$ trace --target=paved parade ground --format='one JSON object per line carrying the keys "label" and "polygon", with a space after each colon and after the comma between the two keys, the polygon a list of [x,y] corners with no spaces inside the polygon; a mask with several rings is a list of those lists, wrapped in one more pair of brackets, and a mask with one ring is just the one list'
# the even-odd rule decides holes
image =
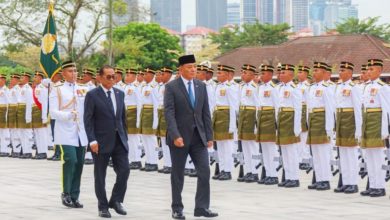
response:
{"label": "paved parade ground", "polygon": [[[362,197],[358,194],[349,195],[333,193],[337,178],[333,178],[332,191],[321,192],[308,190],[307,186],[312,176],[301,173],[301,187],[293,189],[278,188],[277,186],[266,186],[255,183],[239,183],[235,180],[237,172],[234,176],[234,180],[225,182],[211,180],[211,209],[218,212],[220,216],[216,219],[230,220],[241,219],[295,219],[299,220],[306,219],[352,219],[356,220],[361,219],[390,219],[390,201],[388,196],[377,198]],[[70,209],[62,206],[60,199],[60,162],[56,162],[43,160],[39,161],[4,158],[0,158],[0,220],[17,219],[99,219],[97,211],[97,200],[94,193],[93,172],[93,165],[84,165],[80,200],[84,205],[84,209]],[[170,175],[137,171],[131,171],[126,198],[124,204],[128,212],[128,216],[119,216],[111,209],[112,219],[131,219],[160,220],[171,219],[170,202]],[[200,219],[193,217],[194,201],[194,193],[197,179],[186,177],[183,195],[186,219]],[[107,190],[110,194],[114,180],[114,171],[110,168],[107,179]],[[366,179],[360,183],[359,189],[362,190],[366,183]],[[389,186],[386,192],[390,192]]]}

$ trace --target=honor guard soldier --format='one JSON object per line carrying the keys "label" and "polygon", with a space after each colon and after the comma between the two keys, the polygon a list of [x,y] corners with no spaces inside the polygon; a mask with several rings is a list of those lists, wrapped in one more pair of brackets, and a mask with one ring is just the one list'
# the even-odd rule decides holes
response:
{"label": "honor guard soldier", "polygon": [[217,79],[219,82],[216,87],[215,97],[216,105],[213,114],[212,122],[214,134],[214,138],[212,138],[216,141],[218,148],[218,153],[219,163],[221,171],[219,175],[213,177],[213,179],[224,180],[232,180],[231,172],[233,168],[233,151],[235,143],[233,137],[234,132],[236,132],[237,128],[236,114],[237,94],[238,93],[234,94],[235,90],[228,80],[229,80],[229,72],[234,72],[234,68],[224,65],[218,65]]}
{"label": "honor guard soldier", "polygon": [[[201,81],[205,83],[207,91],[209,103],[210,113],[212,113],[214,108],[215,102],[215,83],[212,79],[212,70],[209,74],[210,70],[207,66],[201,65],[197,65],[197,74],[196,78]],[[211,75],[211,77],[208,81],[208,75]]]}
{"label": "honor guard soldier", "polygon": [[257,133],[256,138],[257,142],[260,142],[260,147],[262,152],[263,164],[265,168],[266,177],[259,180],[258,183],[268,185],[274,185],[279,183],[276,170],[278,165],[274,158],[279,156],[275,142],[276,142],[276,125],[277,111],[279,108],[279,97],[278,90],[276,84],[272,81],[274,69],[274,67],[270,65],[260,65],[261,79],[262,82],[259,87],[258,93],[259,98],[257,114]]}
{"label": "honor guard soldier", "polygon": [[6,77],[4,74],[0,73],[0,157],[6,157],[8,156],[8,152],[7,148],[9,143],[10,143],[10,135],[9,130],[7,124],[8,98],[7,99],[8,94],[8,89],[6,85]]}
{"label": "honor guard soldier", "polygon": [[96,86],[94,82],[93,81],[95,76],[95,72],[92,69],[86,68],[84,69],[83,70],[83,84],[87,85],[89,88],[89,90],[91,90],[95,88],[96,88]]}
{"label": "honor guard soldier", "polygon": [[367,86],[370,81],[370,80],[367,70],[368,70],[368,66],[365,64],[364,63],[361,67],[360,82],[359,87],[361,91],[361,94],[365,93],[364,92],[365,87]]}
{"label": "honor guard soldier", "polygon": [[[54,147],[54,153],[52,157],[47,159],[50,160],[55,161],[59,161],[60,159],[60,148],[59,146],[54,144],[54,135],[55,119],[51,114],[50,116],[50,131],[52,140],[52,144]],[[53,75],[52,74],[49,90],[49,95],[53,89],[54,88],[62,84],[62,70],[59,71],[59,72]]]}
{"label": "honor guard soldier", "polygon": [[49,97],[49,109],[50,113],[56,120],[54,132],[54,140],[56,145],[60,147],[62,164],[62,192],[61,199],[64,206],[75,208],[82,208],[83,206],[79,201],[80,187],[81,177],[84,163],[85,151],[88,141],[85,130],[83,121],[84,109],[84,103],[85,97],[88,91],[88,87],[76,84],[76,79],[77,75],[76,64],[72,61],[67,61],[62,64],[62,75],[65,80],[64,83],[54,87],[51,91]]}
{"label": "honor guard soldier", "polygon": [[327,70],[327,64],[320,62],[314,62],[313,73],[313,77],[314,81],[306,94],[308,117],[308,132],[307,143],[310,147],[312,151],[312,155],[315,174],[316,182],[308,186],[309,189],[324,190],[330,190],[331,166],[330,168],[331,150],[330,137],[332,136],[334,128],[334,102],[330,100],[335,97],[329,88],[327,83],[324,82],[324,75]]}
{"label": "honor guard soldier", "polygon": [[[83,74],[82,84],[88,87],[88,91],[92,90],[92,89],[96,88],[96,85],[92,82],[93,78],[95,75],[94,71],[91,69],[86,68],[82,70]],[[93,160],[92,155],[89,148],[88,148],[86,153],[85,155],[85,159],[84,163],[88,165],[91,164],[93,164]]]}
{"label": "honor guard soldier", "polygon": [[206,75],[206,80],[209,84],[215,88],[217,84],[216,83],[213,79],[214,69],[212,68],[208,68]]}
{"label": "honor guard soldier", "polygon": [[124,70],[120,68],[116,68],[114,69],[115,73],[115,83],[114,87],[119,89],[123,92],[126,85],[123,81],[123,78]]}
{"label": "honor guard soldier", "polygon": [[362,196],[380,197],[385,195],[385,181],[386,171],[381,168],[385,163],[385,156],[383,152],[385,145],[385,139],[388,137],[389,133],[388,127],[389,125],[387,116],[389,112],[388,99],[386,84],[380,80],[380,76],[383,69],[383,61],[379,59],[370,59],[368,62],[368,74],[371,81],[368,84],[364,90],[363,97],[363,121],[361,143],[361,148],[365,149],[364,153],[367,169],[369,181],[369,189],[361,192]]}
{"label": "honor guard soldier", "polygon": [[47,154],[49,139],[48,141],[49,136],[48,129],[47,130],[48,124],[48,88],[43,85],[42,81],[45,77],[44,73],[36,70],[34,78],[35,87],[33,89],[33,93],[32,116],[32,126],[36,143],[37,148],[37,152],[34,159],[47,159]]}
{"label": "honor guard soldier", "polygon": [[281,182],[278,186],[288,188],[299,187],[299,157],[298,152],[300,140],[302,108],[302,92],[293,82],[295,66],[290,64],[282,64],[281,69],[280,79],[282,83],[279,89],[279,98],[280,102],[277,121],[277,133],[276,144],[280,146],[283,165],[285,172],[285,176],[286,180]]}
{"label": "honor guard soldier", "polygon": [[336,107],[336,146],[338,146],[340,166],[342,177],[342,185],[335,189],[334,192],[339,193],[343,192],[349,194],[358,192],[358,175],[359,171],[358,148],[358,141],[361,136],[361,127],[362,123],[361,116],[361,93],[359,87],[352,82],[352,77],[354,66],[351,62],[341,62],[339,68],[339,74],[341,81],[337,86],[335,99]]}
{"label": "honor guard soldier", "polygon": [[238,117],[238,139],[241,140],[243,156],[244,156],[244,170],[245,176],[241,178],[238,178],[238,181],[243,182],[256,182],[259,180],[256,167],[257,165],[256,160],[252,159],[254,155],[259,155],[259,147],[256,141],[256,113],[257,103],[259,102],[258,95],[258,85],[252,81],[255,77],[256,67],[248,64],[244,64],[241,68],[241,75],[243,82],[240,87],[240,105]]}
{"label": "honor guard soldier", "polygon": [[158,146],[156,134],[156,130],[158,125],[158,96],[155,84],[153,82],[155,71],[147,67],[144,72],[144,76],[145,84],[142,86],[141,91],[142,108],[140,118],[140,131],[142,143],[144,147],[146,158],[144,170],[145,171],[149,172],[158,170],[158,153],[155,148]]}
{"label": "honor guard soldier", "polygon": [[138,146],[139,146],[139,128],[136,126],[139,125],[141,107],[140,86],[136,82],[137,70],[133,69],[126,69],[125,82],[126,83],[125,90],[125,103],[126,107],[127,127],[129,154],[130,169],[139,169],[142,167],[141,160],[141,151]]}
{"label": "honor guard soldier", "polygon": [[135,84],[139,86],[141,86],[145,83],[144,78],[144,74],[142,70],[139,70],[137,76],[137,78]]}
{"label": "honor guard soldier", "polygon": [[21,75],[20,82],[19,84],[20,88],[17,100],[18,100],[17,122],[23,155],[19,158],[26,159],[31,159],[32,157],[33,132],[32,129],[32,115],[33,93],[32,89],[29,84],[32,73],[24,72]]}
{"label": "honor guard soldier", "polygon": [[310,164],[303,162],[305,161],[309,161],[310,157],[311,159],[309,148],[306,143],[307,139],[308,130],[307,123],[307,105],[306,94],[310,84],[308,81],[308,75],[310,71],[310,68],[306,66],[298,66],[298,72],[297,76],[298,82],[297,87],[301,90],[302,94],[302,108],[301,125],[301,129],[302,131],[300,137],[301,140],[299,145],[298,152],[301,162],[299,166],[301,170],[306,170],[310,168]]}
{"label": "honor guard soldier", "polygon": [[21,143],[19,130],[17,126],[17,120],[18,98],[18,94],[20,93],[20,89],[19,85],[20,75],[18,74],[12,74],[11,76],[8,93],[8,106],[7,119],[8,127],[10,131],[11,140],[12,148],[12,157],[16,158],[20,156],[21,156]]}
{"label": "honor guard soldier", "polygon": [[159,170],[159,173],[163,173],[167,174],[171,173],[172,162],[171,161],[169,146],[166,143],[166,122],[164,114],[164,100],[165,86],[170,80],[172,76],[173,72],[173,70],[167,67],[165,67],[160,70],[161,77],[160,75],[161,84],[158,87],[158,122],[157,135],[160,139],[160,143],[162,148],[163,153],[163,157],[164,163],[163,168]]}

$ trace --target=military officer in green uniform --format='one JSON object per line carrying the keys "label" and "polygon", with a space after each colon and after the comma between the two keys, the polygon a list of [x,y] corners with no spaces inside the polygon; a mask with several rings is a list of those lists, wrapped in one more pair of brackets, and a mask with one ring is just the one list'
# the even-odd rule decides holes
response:
{"label": "military officer in green uniform", "polygon": [[358,174],[359,170],[358,149],[358,141],[361,137],[361,127],[362,123],[361,116],[361,94],[360,90],[356,84],[351,81],[354,68],[354,64],[344,61],[340,63],[339,72],[341,82],[337,84],[335,101],[336,105],[336,145],[339,149],[339,155],[340,167],[342,175],[342,185],[334,190],[337,194],[343,192],[349,194],[358,192]]}
{"label": "military officer in green uniform", "polygon": [[259,180],[256,168],[257,164],[253,157],[255,155],[259,155],[259,147],[256,141],[256,112],[258,100],[258,85],[252,81],[255,77],[256,67],[252,65],[248,64],[244,64],[241,68],[241,75],[243,82],[240,86],[240,96],[239,100],[240,106],[238,121],[238,139],[241,140],[243,154],[244,156],[244,173],[247,174],[243,177],[238,179],[239,182],[256,182]]}
{"label": "military officer in green uniform", "polygon": [[382,165],[385,164],[385,156],[383,152],[385,145],[385,139],[388,138],[389,132],[388,127],[389,125],[387,116],[390,110],[388,100],[389,93],[388,92],[385,83],[380,80],[380,77],[383,70],[383,61],[379,59],[370,59],[368,62],[368,74],[370,79],[370,83],[368,83],[364,90],[363,97],[363,111],[361,145],[360,145],[364,150],[364,154],[367,167],[369,182],[369,189],[361,192],[362,196],[380,197],[385,195],[385,179],[386,171],[382,169]]}
{"label": "military officer in green uniform", "polygon": [[65,81],[64,83],[56,86],[50,92],[49,104],[50,113],[56,120],[54,132],[54,141],[56,145],[60,147],[62,164],[62,171],[61,178],[62,192],[61,199],[64,206],[76,208],[82,208],[83,206],[79,201],[81,177],[84,163],[85,151],[88,141],[85,130],[83,120],[85,97],[89,87],[76,84],[77,71],[75,62],[67,61],[62,64],[62,75]]}
{"label": "military officer in green uniform", "polygon": [[277,125],[277,131],[276,144],[280,146],[283,165],[285,172],[285,181],[282,181],[278,186],[287,188],[298,187],[300,186],[299,177],[299,157],[298,150],[300,141],[302,108],[302,92],[293,82],[295,66],[290,64],[282,64],[280,77],[281,83],[279,90],[279,100],[280,100],[278,112]]}
{"label": "military officer in green uniform", "polygon": [[8,152],[7,148],[9,143],[10,143],[10,135],[9,130],[7,124],[8,98],[7,97],[8,93],[8,89],[6,85],[6,77],[4,74],[0,73],[0,157],[6,157],[8,156]]}

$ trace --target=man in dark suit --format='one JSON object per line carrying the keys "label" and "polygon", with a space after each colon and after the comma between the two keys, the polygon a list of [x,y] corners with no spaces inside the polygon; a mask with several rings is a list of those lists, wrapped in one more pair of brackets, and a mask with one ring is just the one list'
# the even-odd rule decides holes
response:
{"label": "man in dark suit", "polygon": [[197,171],[198,177],[194,215],[197,217],[215,217],[219,215],[209,210],[210,196],[210,183],[209,185],[210,175],[209,160],[207,148],[212,146],[212,139],[213,135],[206,85],[202,82],[194,78],[196,74],[195,56],[191,55],[179,57],[179,73],[181,76],[167,84],[165,89],[164,102],[165,115],[167,126],[167,143],[170,148],[172,163],[171,183],[172,193],[172,218],[177,219],[185,219],[181,194],[184,182],[184,170],[187,156],[190,155]]}
{"label": "man in dark suit", "polygon": [[[124,93],[118,89],[113,88],[115,75],[113,67],[108,66],[103,66],[99,71],[99,79],[101,85],[87,93],[85,100],[85,107],[84,118],[85,128],[93,155],[94,164],[95,192],[98,199],[99,217],[110,218],[111,215],[107,208],[113,208],[119,215],[127,215],[126,211],[122,205],[127,187],[127,182],[130,172],[128,157],[127,132],[124,99]],[[105,189],[105,180],[107,168],[110,158],[112,159],[114,170],[117,176],[110,200],[108,202]]]}

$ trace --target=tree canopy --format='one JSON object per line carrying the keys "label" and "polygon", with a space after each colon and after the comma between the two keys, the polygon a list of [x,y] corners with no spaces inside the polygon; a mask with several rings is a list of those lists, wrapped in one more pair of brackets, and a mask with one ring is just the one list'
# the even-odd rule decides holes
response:
{"label": "tree canopy", "polygon": [[288,33],[291,27],[285,23],[273,25],[271,24],[264,24],[257,22],[255,23],[248,23],[241,26],[241,31],[238,26],[230,27],[226,27],[222,28],[218,34],[212,34],[211,37],[212,42],[220,45],[221,54],[236,48],[244,46],[259,46],[274,45],[282,43],[288,40]]}
{"label": "tree canopy", "polygon": [[360,20],[356,18],[351,18],[347,19],[341,23],[337,24],[335,29],[338,33],[343,34],[369,34],[380,38],[388,42],[390,42],[390,24],[378,24],[379,17],[371,17],[361,20]]}

